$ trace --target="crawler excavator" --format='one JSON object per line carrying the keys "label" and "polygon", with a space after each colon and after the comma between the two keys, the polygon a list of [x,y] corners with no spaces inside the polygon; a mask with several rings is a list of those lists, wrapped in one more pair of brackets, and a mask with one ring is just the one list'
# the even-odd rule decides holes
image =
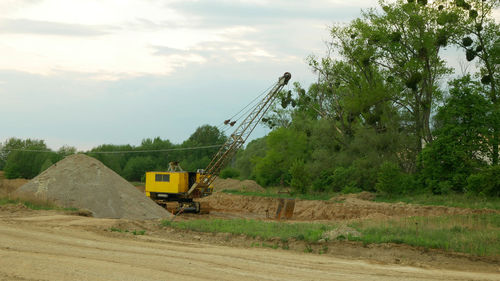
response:
{"label": "crawler excavator", "polygon": [[[147,172],[145,188],[146,195],[163,207],[167,208],[167,205],[174,205],[176,213],[183,212],[193,212],[197,213],[206,211],[200,204],[192,199],[201,198],[212,194],[213,188],[212,184],[220,172],[242,146],[260,121],[272,105],[277,96],[279,91],[286,85],[291,78],[290,72],[285,72],[272,87],[271,89],[258,104],[256,104],[250,112],[223,144],[205,169],[201,169],[196,172],[189,172],[183,171],[179,164],[175,162],[171,162],[168,171],[164,172]],[[225,120],[225,124],[235,125],[235,121]]]}

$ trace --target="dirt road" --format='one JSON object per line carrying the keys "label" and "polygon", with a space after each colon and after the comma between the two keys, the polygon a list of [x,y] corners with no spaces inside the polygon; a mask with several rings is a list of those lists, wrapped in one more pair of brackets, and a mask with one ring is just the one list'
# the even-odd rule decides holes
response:
{"label": "dirt road", "polygon": [[34,213],[12,212],[7,215],[0,214],[0,280],[202,280],[500,280],[500,275],[492,273],[429,269],[404,266],[378,264],[357,260],[353,260],[281,250],[227,247],[194,242],[189,243],[157,237],[151,235],[137,236],[103,232],[102,229],[114,224],[114,220],[98,219],[58,214],[50,211]]}

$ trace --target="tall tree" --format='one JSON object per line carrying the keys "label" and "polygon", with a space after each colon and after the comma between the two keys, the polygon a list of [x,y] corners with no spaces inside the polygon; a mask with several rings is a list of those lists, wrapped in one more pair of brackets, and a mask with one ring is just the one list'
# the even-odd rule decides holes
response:
{"label": "tall tree", "polygon": [[[447,14],[442,11],[443,15],[452,15],[456,18],[460,18],[460,25],[454,27],[455,31],[450,39],[464,50],[467,61],[477,61],[479,65],[479,71],[478,75],[483,85],[483,89],[493,104],[495,108],[494,114],[500,115],[500,24],[496,23],[492,15],[493,10],[500,7],[500,0],[457,0],[452,2],[444,1],[442,6],[448,5],[452,11]],[[491,148],[491,158],[493,165],[499,165],[500,124],[496,124],[493,129],[494,133],[489,141]]]}
{"label": "tall tree", "polygon": [[394,3],[380,2],[383,13],[372,9],[365,12],[363,16],[364,20],[357,24],[364,39],[375,48],[374,62],[382,67],[391,74],[389,80],[394,81],[400,86],[397,93],[394,97],[394,102],[400,105],[401,110],[410,116],[410,124],[413,128],[415,142],[414,151],[415,157],[419,154],[424,143],[430,143],[433,139],[430,124],[432,108],[442,95],[439,86],[439,80],[452,71],[446,65],[440,54],[443,48],[448,44],[447,39],[450,35],[447,28],[457,23],[453,17],[442,25],[438,24],[439,10],[437,3],[424,1],[407,1],[399,0]]}

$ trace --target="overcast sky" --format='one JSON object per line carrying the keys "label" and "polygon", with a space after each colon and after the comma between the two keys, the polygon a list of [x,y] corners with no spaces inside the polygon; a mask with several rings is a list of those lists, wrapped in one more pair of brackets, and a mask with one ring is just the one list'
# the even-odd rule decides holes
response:
{"label": "overcast sky", "polygon": [[[65,144],[84,150],[105,143],[138,145],[143,138],[161,137],[180,144],[199,126],[204,124],[217,125],[238,111],[287,71],[292,72],[292,80],[308,86],[315,79],[304,60],[309,54],[324,55],[324,41],[329,38],[328,26],[358,17],[361,9],[378,5],[376,0],[323,0],[309,1],[221,0],[207,1],[127,0],[0,0],[0,142],[10,137],[43,139],[54,150]],[[261,127],[252,137],[262,137],[267,131]]]}

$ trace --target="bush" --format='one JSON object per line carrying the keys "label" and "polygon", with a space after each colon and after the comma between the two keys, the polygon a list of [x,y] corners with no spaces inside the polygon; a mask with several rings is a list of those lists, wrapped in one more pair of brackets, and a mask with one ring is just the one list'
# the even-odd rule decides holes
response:
{"label": "bush", "polygon": [[403,189],[404,182],[402,173],[400,167],[396,164],[392,162],[385,162],[380,166],[380,170],[378,174],[377,181],[375,188],[377,192],[381,193],[386,195],[399,194],[403,193]]}
{"label": "bush", "polygon": [[305,168],[305,164],[303,160],[297,160],[299,159],[295,160],[290,168],[289,172],[292,178],[290,184],[293,188],[301,193],[306,193],[310,184],[310,181],[308,173],[306,169]]}
{"label": "bush", "polygon": [[224,179],[229,178],[237,178],[241,175],[240,174],[239,170],[234,168],[229,167],[227,168],[226,168],[221,171],[219,176]]}
{"label": "bush", "polygon": [[341,191],[348,187],[354,187],[356,186],[356,182],[354,178],[353,179],[354,172],[355,172],[353,167],[346,168],[344,167],[339,167],[334,170],[332,177],[332,185],[333,191]]}
{"label": "bush", "polygon": [[481,172],[472,175],[467,178],[467,193],[479,194],[489,196],[495,196],[500,197],[500,166],[492,166],[482,170]]}

